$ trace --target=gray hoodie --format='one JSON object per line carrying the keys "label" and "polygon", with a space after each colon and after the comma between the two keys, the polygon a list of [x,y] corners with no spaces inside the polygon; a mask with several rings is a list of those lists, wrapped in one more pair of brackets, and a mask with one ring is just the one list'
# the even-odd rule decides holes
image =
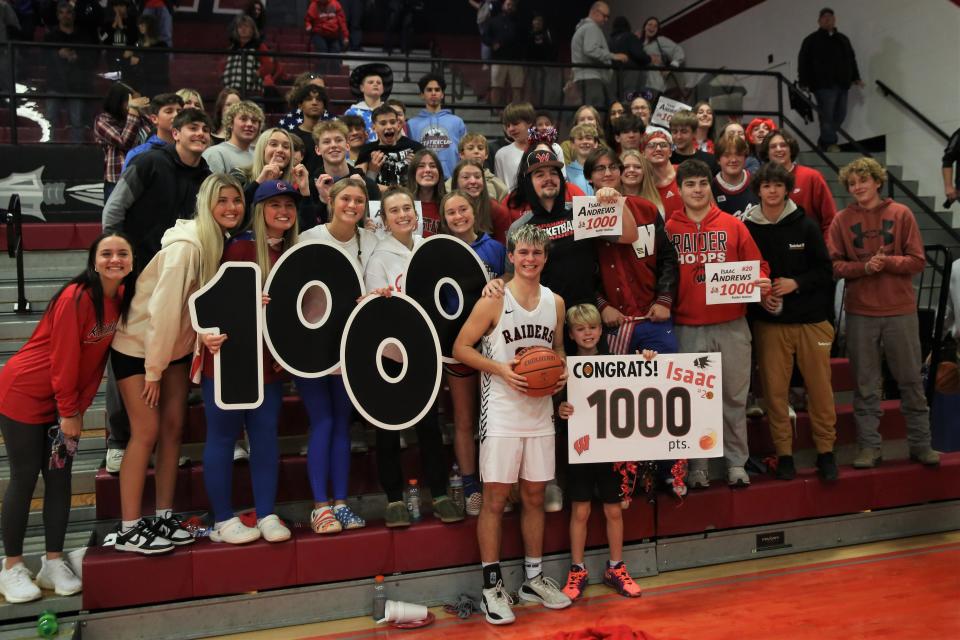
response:
{"label": "gray hoodie", "polygon": [[[571,59],[574,64],[610,64],[614,58],[610,50],[605,36],[600,26],[594,21],[588,17],[581,20],[578,24],[571,42]],[[598,80],[608,83],[612,78],[612,72],[608,70],[595,69],[573,68],[573,81]]]}

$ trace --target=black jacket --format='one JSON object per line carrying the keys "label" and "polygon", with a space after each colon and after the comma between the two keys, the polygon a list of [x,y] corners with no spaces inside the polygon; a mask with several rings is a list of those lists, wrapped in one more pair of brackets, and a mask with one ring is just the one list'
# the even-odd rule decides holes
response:
{"label": "black jacket", "polygon": [[190,219],[194,217],[198,192],[201,184],[211,172],[202,157],[197,167],[190,167],[181,161],[174,145],[165,145],[140,154],[128,165],[103,209],[103,227],[105,231],[123,230],[133,240],[136,257],[136,266],[143,267],[160,250],[162,237],[165,231],[174,225],[177,219]]}
{"label": "black jacket", "polygon": [[834,289],[831,259],[818,224],[806,215],[803,209],[788,200],[784,216],[776,224],[756,222],[763,218],[759,204],[747,211],[745,222],[746,226],[769,266],[771,281],[783,277],[791,278],[797,281],[799,289],[783,298],[783,312],[775,316],[768,313],[758,304],[751,304],[748,308],[751,319],[783,324],[816,323],[833,318]]}
{"label": "black jacket", "polygon": [[483,42],[493,49],[491,55],[493,60],[515,60],[523,58],[525,54],[527,33],[522,24],[519,15],[515,12],[511,14],[502,13],[490,19],[484,32]]}
{"label": "black jacket", "polygon": [[644,68],[650,65],[651,59],[644,49],[643,40],[631,31],[627,30],[613,34],[611,34],[609,48],[612,53],[623,53],[627,55],[630,61],[626,66],[633,68]]}
{"label": "black jacket", "polygon": [[832,88],[848,89],[852,83],[861,79],[852,45],[847,37],[837,31],[830,32],[819,29],[804,39],[800,50],[798,64],[799,84],[812,90]]}

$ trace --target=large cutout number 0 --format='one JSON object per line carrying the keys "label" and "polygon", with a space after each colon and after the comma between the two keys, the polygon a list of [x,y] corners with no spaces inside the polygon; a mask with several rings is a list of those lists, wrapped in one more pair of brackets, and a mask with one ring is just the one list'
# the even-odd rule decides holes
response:
{"label": "large cutout number 0", "polygon": [[214,278],[189,297],[189,308],[193,327],[199,333],[224,334],[228,336],[218,353],[213,356],[216,405],[222,409],[252,409],[260,405],[263,400],[263,354],[261,300],[261,271],[255,263],[243,262],[227,262],[221,266]]}
{"label": "large cutout number 0", "polygon": [[266,310],[266,339],[268,347],[280,365],[288,371],[298,376],[311,378],[325,375],[340,367],[340,345],[347,319],[364,291],[361,275],[352,259],[339,247],[313,241],[301,243],[282,255],[272,269],[265,285],[265,291],[272,299]]}

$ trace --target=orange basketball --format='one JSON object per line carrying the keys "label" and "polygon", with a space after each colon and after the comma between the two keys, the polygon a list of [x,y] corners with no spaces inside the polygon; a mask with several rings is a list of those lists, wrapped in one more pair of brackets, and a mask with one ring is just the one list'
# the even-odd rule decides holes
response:
{"label": "orange basketball", "polygon": [[526,394],[531,397],[540,397],[552,395],[557,382],[565,370],[565,361],[551,349],[544,347],[532,347],[520,351],[517,355],[518,362],[514,368],[515,372],[525,377],[528,383]]}

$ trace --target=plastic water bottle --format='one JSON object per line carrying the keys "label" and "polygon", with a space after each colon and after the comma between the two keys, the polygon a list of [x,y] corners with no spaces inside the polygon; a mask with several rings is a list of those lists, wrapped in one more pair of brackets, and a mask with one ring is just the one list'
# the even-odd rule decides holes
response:
{"label": "plastic water bottle", "polygon": [[37,624],[37,635],[42,638],[52,638],[58,635],[59,626],[56,614],[52,611],[48,610],[42,613],[38,619]]}
{"label": "plastic water bottle", "polygon": [[461,511],[464,507],[464,494],[463,479],[461,475],[459,465],[454,462],[448,484],[449,488],[449,496],[453,502],[461,508]]}
{"label": "plastic water bottle", "polygon": [[373,612],[372,616],[374,621],[379,621],[385,617],[385,610],[387,598],[385,592],[384,575],[376,575],[373,593]]}
{"label": "plastic water bottle", "polygon": [[421,520],[421,515],[420,492],[417,479],[414,478],[409,480],[407,492],[407,508],[412,522],[417,522]]}

